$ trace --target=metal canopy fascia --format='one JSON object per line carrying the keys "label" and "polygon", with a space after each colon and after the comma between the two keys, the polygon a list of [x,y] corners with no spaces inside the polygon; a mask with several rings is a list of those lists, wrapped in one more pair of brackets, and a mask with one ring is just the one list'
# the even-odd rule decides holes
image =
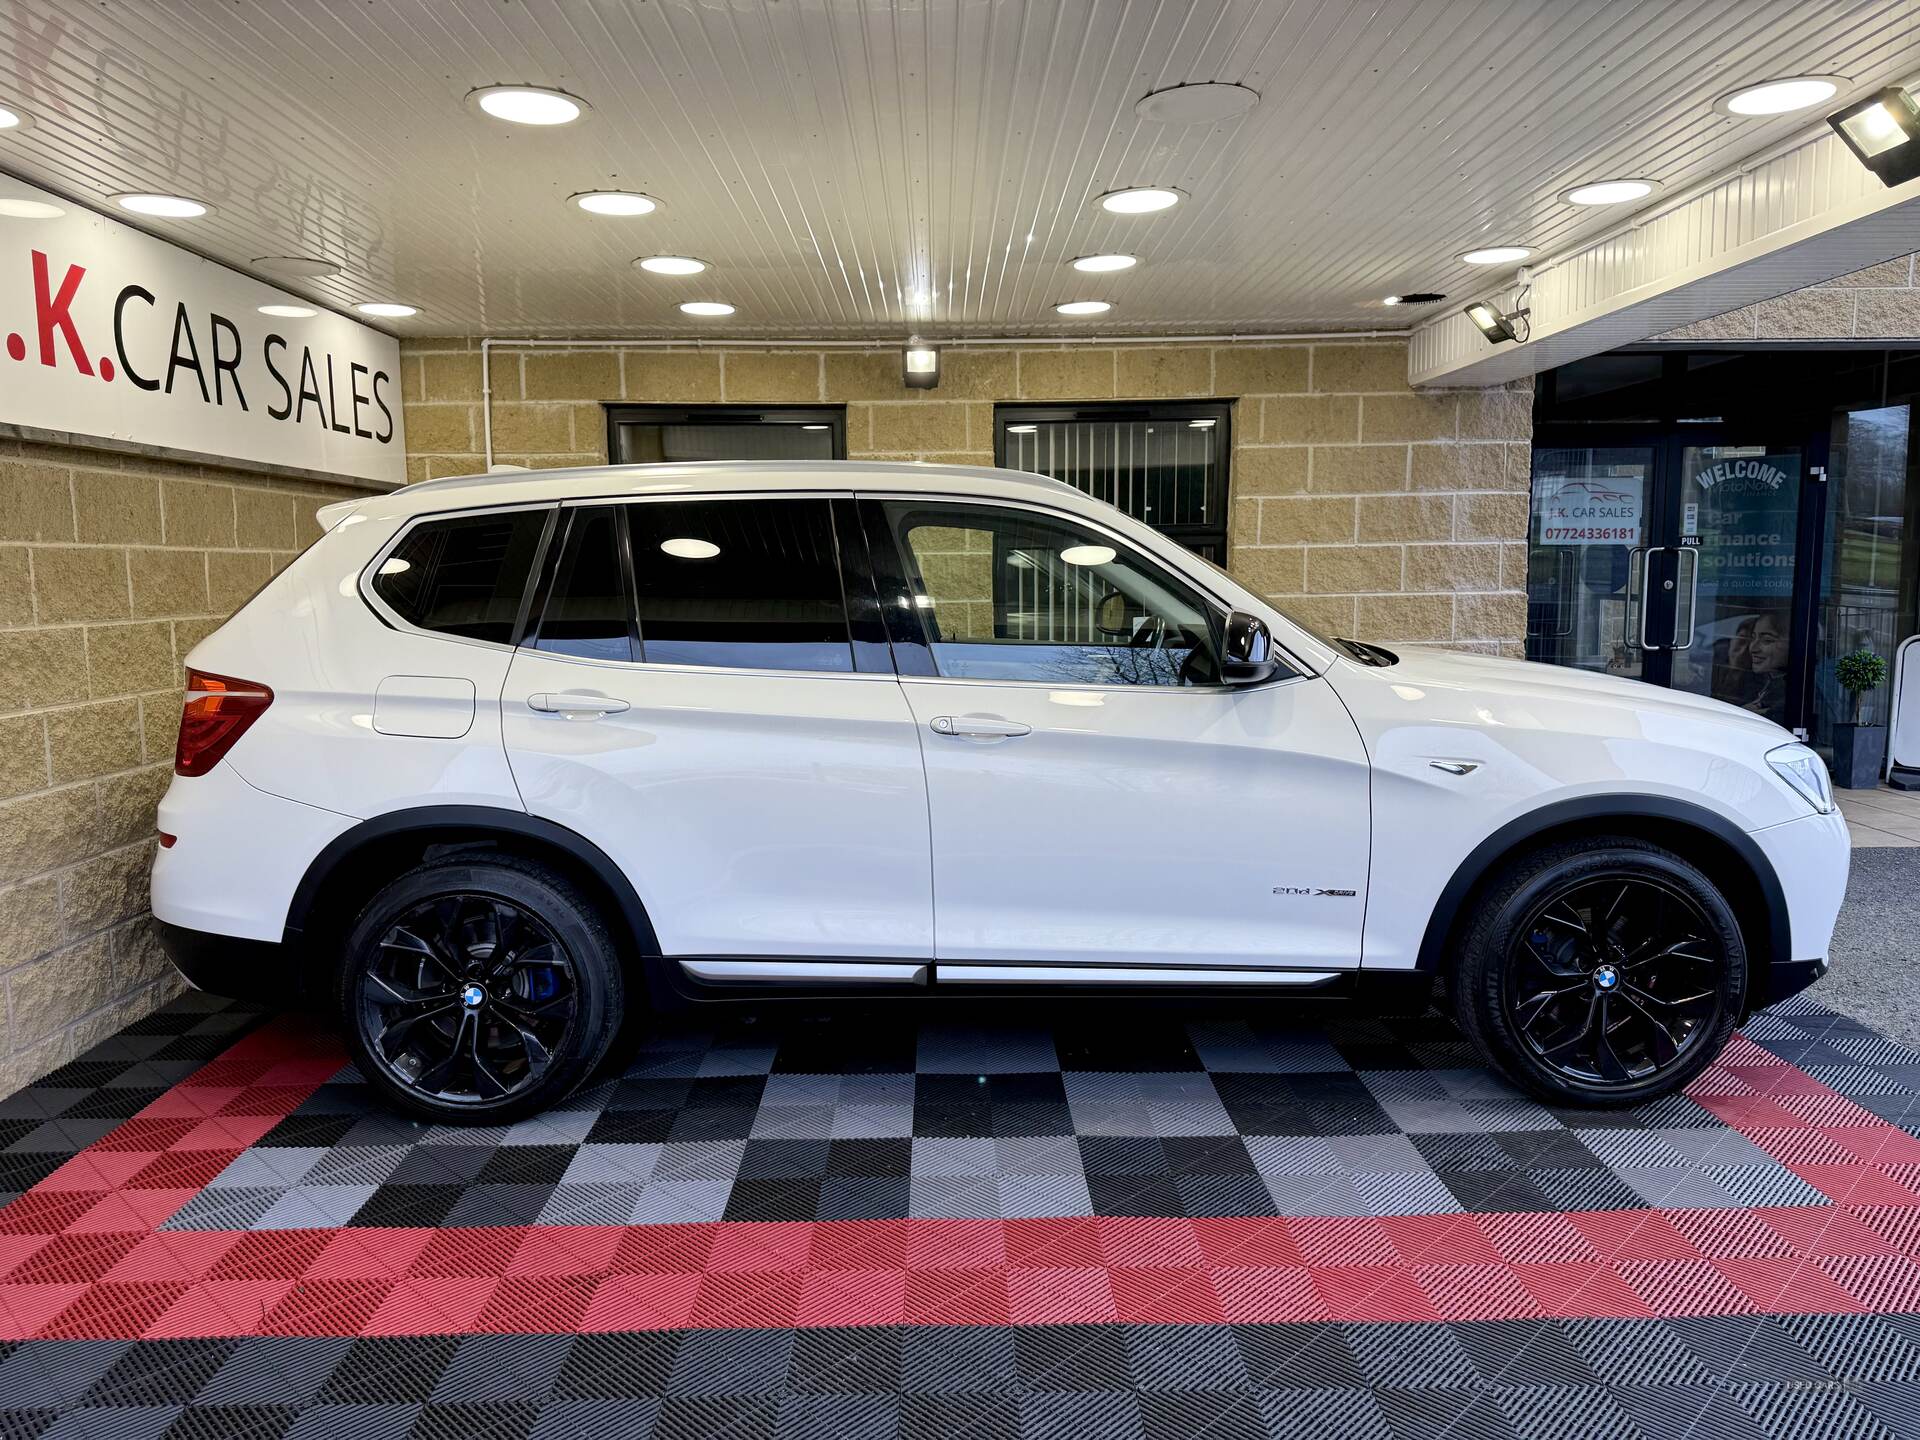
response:
{"label": "metal canopy fascia", "polygon": [[1418,386],[1486,386],[1500,384],[1638,341],[1920,249],[1920,179],[1889,189],[1863,167],[1830,130],[1821,129],[1692,192],[1656,205],[1606,237],[1524,268],[1516,281],[1481,293],[1505,307],[1530,306],[1531,338],[1491,345],[1457,309],[1414,330],[1409,350],[1409,380]]}

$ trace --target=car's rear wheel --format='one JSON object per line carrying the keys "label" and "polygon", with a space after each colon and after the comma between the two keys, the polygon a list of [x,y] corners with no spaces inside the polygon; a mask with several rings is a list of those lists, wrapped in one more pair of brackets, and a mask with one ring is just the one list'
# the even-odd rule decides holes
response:
{"label": "car's rear wheel", "polygon": [[622,1009],[621,973],[612,936],[589,900],[561,875],[516,857],[454,857],[420,866],[383,888],[360,913],[342,954],[338,994],[352,1050],[365,1079],[397,1107],[438,1122],[496,1125],[536,1113],[566,1095],[595,1067],[612,1040]]}
{"label": "car's rear wheel", "polygon": [[1467,924],[1451,989],[1460,1026],[1498,1068],[1521,1087],[1550,1103],[1606,1106],[1638,1103],[1682,1088],[1708,1066],[1730,1038],[1744,1005],[1749,964],[1738,923],[1725,897],[1698,868],[1666,849],[1630,838],[1613,837],[1547,847],[1515,860],[1487,887]]}

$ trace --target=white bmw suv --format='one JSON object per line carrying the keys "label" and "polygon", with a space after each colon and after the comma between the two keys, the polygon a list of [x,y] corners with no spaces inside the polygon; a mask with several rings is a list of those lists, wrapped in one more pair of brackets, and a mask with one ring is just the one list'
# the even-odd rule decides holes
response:
{"label": "white bmw suv", "polygon": [[363,1074],[398,1106],[440,1120],[498,1123],[549,1106],[594,1070],[623,1020],[691,1002],[795,994],[1336,993],[1421,1001],[1442,976],[1463,1031],[1517,1084],[1558,1104],[1631,1104],[1682,1086],[1711,1061],[1744,1015],[1819,978],[1848,871],[1848,838],[1819,757],[1769,721],[1713,701],[1583,672],[1435,650],[1384,648],[1317,636],[1169,539],[1061,482],[1006,471],[921,465],[756,463],[586,469],[436,481],[322,511],[326,534],[191,655],[175,778],[161,806],[152,904],[181,970],[205,989],[337,1004]]}

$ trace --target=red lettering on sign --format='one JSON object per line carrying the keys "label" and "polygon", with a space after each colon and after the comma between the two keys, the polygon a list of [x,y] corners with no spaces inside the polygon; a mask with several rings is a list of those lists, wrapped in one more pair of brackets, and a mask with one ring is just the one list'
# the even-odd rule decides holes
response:
{"label": "red lettering on sign", "polygon": [[54,331],[64,336],[70,354],[82,374],[92,376],[94,371],[69,311],[85,272],[83,267],[70,264],[57,294],[50,294],[48,262],[45,254],[35,249],[32,253],[34,280],[36,323],[38,328],[40,364],[51,367],[57,364],[54,343]]}

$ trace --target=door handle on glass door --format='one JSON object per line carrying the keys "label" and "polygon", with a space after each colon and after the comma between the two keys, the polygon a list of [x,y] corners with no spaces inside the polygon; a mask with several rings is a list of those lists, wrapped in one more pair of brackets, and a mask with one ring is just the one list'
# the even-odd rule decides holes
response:
{"label": "door handle on glass door", "polygon": [[[1641,609],[1639,619],[1639,646],[1644,651],[1658,650],[1662,647],[1651,642],[1648,637],[1648,623],[1650,616],[1650,604],[1654,557],[1673,547],[1655,546],[1644,549],[1642,565]],[[1672,581],[1667,581],[1665,588],[1669,590],[1673,588]]]}
{"label": "door handle on glass door", "polygon": [[939,734],[958,738],[979,739],[999,739],[1019,737],[1031,733],[1031,725],[991,715],[967,715],[963,716],[938,716],[931,721],[930,728]]}
{"label": "door handle on glass door", "polygon": [[591,719],[628,710],[630,703],[616,698],[584,692],[565,692],[551,693],[541,692],[528,695],[527,702],[529,708],[540,713],[555,714],[567,719]]}

